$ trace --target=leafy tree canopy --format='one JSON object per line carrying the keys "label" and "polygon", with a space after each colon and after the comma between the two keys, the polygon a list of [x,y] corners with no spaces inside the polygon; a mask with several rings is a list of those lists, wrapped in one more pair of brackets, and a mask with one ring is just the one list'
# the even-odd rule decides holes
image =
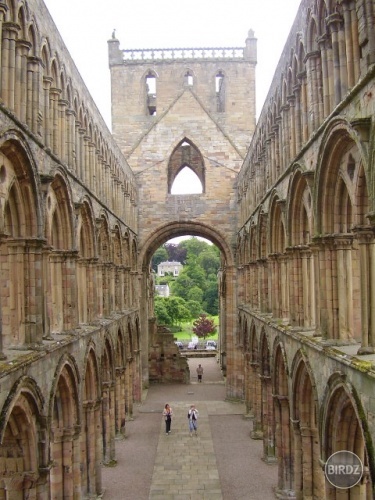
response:
{"label": "leafy tree canopy", "polygon": [[209,318],[208,318],[206,314],[203,313],[199,315],[199,316],[193,323],[193,331],[198,338],[203,338],[203,339],[216,333],[216,327],[213,320]]}

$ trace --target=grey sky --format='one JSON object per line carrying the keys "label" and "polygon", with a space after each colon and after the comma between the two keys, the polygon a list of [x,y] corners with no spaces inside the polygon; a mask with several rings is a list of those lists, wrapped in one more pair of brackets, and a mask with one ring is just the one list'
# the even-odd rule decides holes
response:
{"label": "grey sky", "polygon": [[110,106],[110,76],[108,67],[107,42],[115,28],[121,49],[140,48],[217,47],[243,47],[249,30],[253,29],[258,40],[257,88],[257,114],[259,114],[264,101],[283,47],[299,6],[300,0],[190,0],[184,3],[177,0],[108,0],[101,2],[90,0],[44,0],[86,84],[107,124],[111,129]]}

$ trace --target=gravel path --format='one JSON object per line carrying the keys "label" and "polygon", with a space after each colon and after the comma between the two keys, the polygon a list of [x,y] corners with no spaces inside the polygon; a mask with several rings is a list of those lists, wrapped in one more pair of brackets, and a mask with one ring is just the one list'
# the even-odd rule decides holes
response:
{"label": "gravel path", "polygon": [[[215,358],[189,359],[191,378],[191,385],[152,385],[148,391],[143,404],[134,408],[134,420],[126,422],[126,439],[116,442],[117,466],[103,468],[104,500],[149,500],[151,486],[160,433],[163,429],[161,413],[166,402],[177,401],[189,404],[193,402],[199,407],[199,401],[203,401],[215,408],[215,402],[223,402],[225,398],[225,386]],[[222,491],[222,500],[274,500],[273,488],[277,481],[277,466],[267,465],[261,460],[262,450],[262,441],[255,441],[250,438],[252,423],[238,414],[209,414],[209,421]],[[199,362],[204,367],[203,382],[198,384],[195,369]]]}

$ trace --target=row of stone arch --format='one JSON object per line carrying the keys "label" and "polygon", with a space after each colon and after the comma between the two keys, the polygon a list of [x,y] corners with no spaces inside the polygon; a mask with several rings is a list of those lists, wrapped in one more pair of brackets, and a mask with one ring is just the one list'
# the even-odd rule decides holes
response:
{"label": "row of stone arch", "polygon": [[288,352],[282,338],[267,331],[267,327],[257,325],[245,314],[240,314],[240,323],[238,343],[242,350],[245,376],[245,400],[248,412],[253,419],[252,439],[263,439],[263,460],[270,464],[278,462],[278,478],[277,493],[279,498],[324,498],[335,499],[341,498],[341,492],[324,480],[324,464],[333,453],[344,450],[353,452],[360,458],[364,466],[364,474],[360,483],[348,492],[346,498],[370,498],[375,475],[373,448],[359,391],[345,373],[332,370],[325,385],[320,385],[319,377],[322,365],[314,352],[302,347]]}
{"label": "row of stone arch", "polygon": [[[135,206],[137,197],[135,179],[126,161],[121,155],[76,70],[63,62],[53,38],[43,36],[33,13],[29,11],[27,3],[17,0],[2,0],[0,4],[0,37],[1,41],[0,60],[0,94],[4,104],[34,136],[38,141],[42,140],[44,146],[60,159],[94,194],[105,202],[108,208],[114,211],[125,220],[130,219],[132,227],[136,227]],[[44,18],[49,19],[47,11]],[[51,25],[50,33],[54,33]]]}
{"label": "row of stone arch", "polygon": [[290,36],[290,45],[284,49],[285,57],[281,59],[277,70],[278,74],[273,86],[273,90],[265,104],[254,135],[252,139],[251,152],[247,160],[249,181],[244,181],[242,188],[245,192],[250,179],[258,184],[257,190],[249,195],[257,203],[287,168],[296,155],[346,95],[364,76],[368,68],[375,59],[374,32],[374,6],[372,2],[362,2],[361,8],[358,1],[316,0],[309,9],[299,11],[298,24],[294,32],[294,39]]}
{"label": "row of stone arch", "polygon": [[[319,161],[315,170],[308,170],[302,162],[295,164],[287,182],[277,185],[263,204],[258,207],[240,233],[238,246],[241,280],[241,300],[263,313],[270,313],[276,319],[280,319],[286,324],[314,329],[316,335],[338,343],[359,343],[360,352],[373,352],[375,345],[375,332],[372,320],[375,308],[374,296],[375,284],[372,275],[367,271],[373,264],[372,251],[375,235],[375,222],[371,214],[370,204],[372,180],[369,165],[367,134],[363,134],[364,129],[369,130],[370,122],[364,119],[360,129],[342,118],[337,118],[331,122],[325,133],[320,146]],[[250,204],[247,198],[241,201],[241,209],[246,210]]]}
{"label": "row of stone arch", "polygon": [[138,318],[132,317],[125,328],[115,326],[104,335],[93,336],[86,341],[80,356],[78,346],[73,356],[67,348],[59,350],[54,358],[53,371],[44,378],[39,378],[39,386],[32,374],[17,376],[1,411],[0,433],[1,447],[0,495],[9,498],[77,498],[101,495],[101,464],[116,463],[115,440],[125,436],[125,419],[132,414],[134,401],[141,401],[141,372],[139,350],[139,335]]}
{"label": "row of stone arch", "polygon": [[81,325],[94,322],[131,308],[137,299],[136,259],[137,245],[133,232],[110,212],[80,190],[66,171],[58,165],[50,163],[47,154],[43,159],[44,163],[37,165],[36,156],[21,133],[15,129],[10,129],[0,135],[0,192],[2,201],[0,214],[1,250],[0,278],[3,291],[1,301],[2,329],[1,339],[3,355],[7,349],[24,346],[32,347],[55,335],[74,330]]}

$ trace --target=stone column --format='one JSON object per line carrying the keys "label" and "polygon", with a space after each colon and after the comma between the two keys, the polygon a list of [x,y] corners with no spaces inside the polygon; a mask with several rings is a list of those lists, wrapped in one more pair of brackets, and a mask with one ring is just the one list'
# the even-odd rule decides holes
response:
{"label": "stone column", "polygon": [[278,468],[279,478],[277,492],[277,498],[282,499],[295,500],[296,498],[293,483],[293,461],[291,453],[291,440],[290,417],[289,401],[287,396],[276,395],[276,408],[275,413],[277,450],[278,462],[279,466]]}
{"label": "stone column", "polygon": [[[74,498],[74,483],[73,478],[74,472],[73,465],[74,431],[71,429],[65,429],[63,434],[62,449],[62,462],[63,484],[63,489],[64,497],[69,498]],[[61,495],[61,490],[56,492]]]}
{"label": "stone column", "polygon": [[362,333],[361,342],[361,346],[358,351],[358,354],[371,354],[375,352],[375,262],[375,231],[373,227],[368,226],[354,228],[354,232],[359,243],[360,267],[361,303],[361,327]]}
{"label": "stone column", "polygon": [[3,26],[5,22],[6,13],[8,9],[8,7],[3,0],[1,0],[0,3],[0,96],[2,97],[3,94],[2,89],[2,82],[3,80],[2,75],[4,64],[3,59]]}
{"label": "stone column", "polygon": [[261,383],[259,371],[259,363],[252,361],[251,364],[251,369],[253,373],[252,382],[253,380],[253,428],[250,434],[252,439],[257,440],[263,439],[262,416],[262,404]]}
{"label": "stone column", "polygon": [[308,125],[308,135],[318,127],[319,123],[319,91],[318,93],[319,86],[318,75],[318,71],[317,67],[320,60],[320,51],[314,51],[306,54],[306,62],[308,89],[308,93],[309,99],[307,105],[308,110],[309,109],[311,114],[309,118]]}
{"label": "stone column", "polygon": [[59,99],[61,92],[59,88],[52,87],[50,90],[50,122],[51,144],[51,149],[55,155],[61,158],[60,154],[61,154],[59,139],[60,139],[60,132],[59,127],[60,123],[59,108]]}
{"label": "stone column", "polygon": [[15,110],[15,79],[16,57],[16,42],[20,28],[18,24],[10,22],[2,22],[2,29],[2,80],[1,82],[2,98],[6,107],[13,111]]}
{"label": "stone column", "polygon": [[29,57],[27,65],[27,99],[26,103],[27,107],[26,112],[26,122],[28,126],[34,133],[38,133],[39,136],[42,136],[42,131],[38,129],[41,122],[41,114],[39,98],[39,72],[41,61],[35,57]]}
{"label": "stone column", "polygon": [[25,246],[25,270],[24,274],[25,284],[25,344],[31,346],[42,344],[43,334],[43,315],[44,301],[42,283],[44,282],[43,269],[43,245],[44,241],[32,240],[28,240]]}
{"label": "stone column", "polygon": [[50,90],[52,82],[52,77],[43,76],[43,119],[44,117],[43,124],[43,136],[46,149],[47,148],[51,148],[51,128],[50,105]]}
{"label": "stone column", "polygon": [[347,87],[347,77],[343,69],[342,65],[341,48],[340,25],[342,21],[341,17],[339,13],[333,13],[327,19],[327,23],[331,36],[332,43],[333,63],[331,67],[333,68],[334,96],[334,105],[339,104],[345,94]]}
{"label": "stone column", "polygon": [[338,304],[338,339],[342,342],[346,343],[353,340],[353,289],[352,276],[353,275],[351,254],[353,237],[349,235],[343,236],[335,236],[334,245],[336,250],[337,262],[337,280]]}
{"label": "stone column", "polygon": [[58,104],[58,154],[61,160],[64,164],[68,163],[67,141],[68,127],[68,116],[67,109],[69,104],[67,100],[63,99],[59,99]]}
{"label": "stone column", "polygon": [[26,111],[27,89],[27,56],[31,47],[30,43],[24,40],[17,40],[16,53],[16,74],[15,83],[16,85],[14,90],[15,96],[15,112],[18,117],[22,123],[26,123]]}
{"label": "stone column", "polygon": [[75,147],[75,114],[74,110],[68,108],[66,111],[66,161],[68,165],[69,170],[76,173],[76,165],[75,158],[76,154]]}
{"label": "stone column", "polygon": [[268,464],[272,464],[277,463],[275,444],[275,438],[274,427],[275,427],[273,406],[272,385],[271,376],[268,374],[260,375],[262,398],[262,407],[261,411],[262,419],[263,443],[263,460]]}
{"label": "stone column", "polygon": [[125,405],[126,407],[125,398],[126,391],[125,372],[125,368],[121,366],[116,367],[115,395],[115,431],[116,439],[123,439],[125,436]]}

